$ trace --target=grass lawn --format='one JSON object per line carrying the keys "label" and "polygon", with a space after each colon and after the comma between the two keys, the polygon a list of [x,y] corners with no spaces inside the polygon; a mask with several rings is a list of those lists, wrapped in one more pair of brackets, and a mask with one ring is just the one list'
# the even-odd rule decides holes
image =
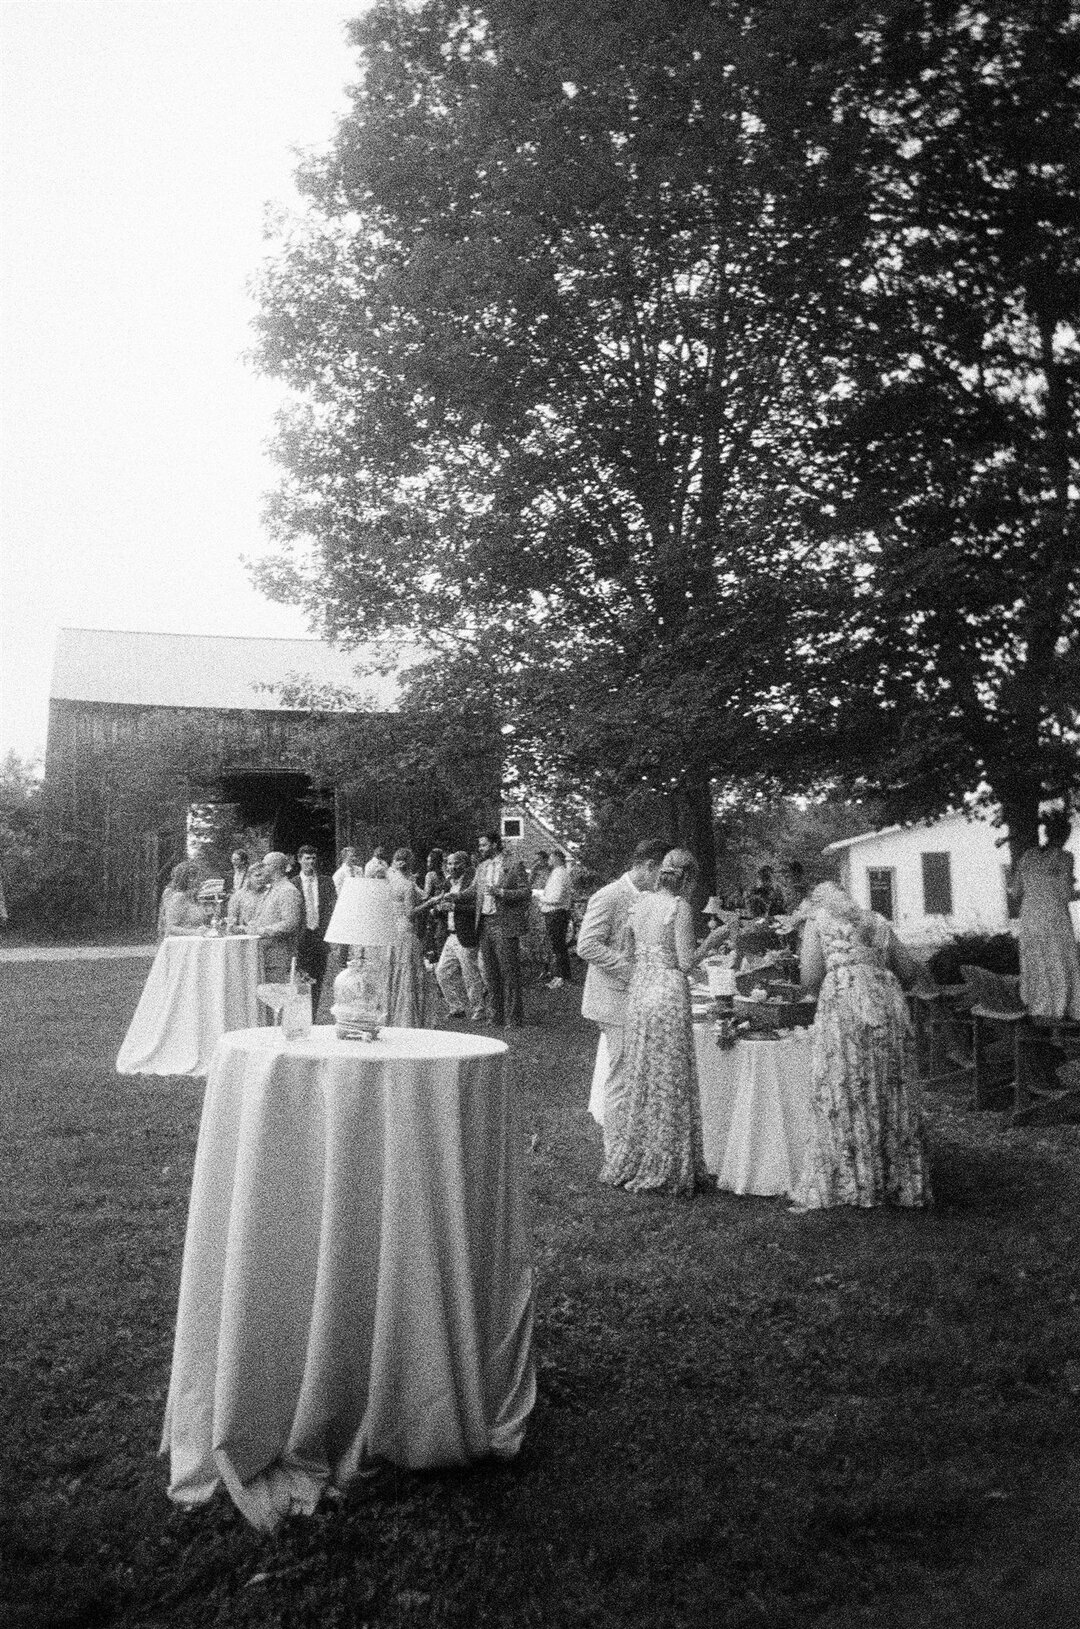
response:
{"label": "grass lawn", "polygon": [[930,1099],[935,1211],[791,1216],[781,1201],[710,1195],[691,1203],[615,1194],[598,1186],[599,1134],[585,1113],[595,1031],[576,1016],[575,992],[529,992],[544,1021],[513,1037],[526,1106],[537,1278],[540,1397],[520,1460],[448,1475],[382,1469],[270,1539],[250,1531],[226,1498],[186,1515],[165,1499],[166,1465],[157,1459],[189,1188],[202,1095],[201,1082],[117,1079],[113,1061],[146,971],[142,960],[0,966],[0,1620],[12,1629],[69,1626],[357,1625],[730,1626],[963,1629],[1080,1624],[1080,1127],[1004,1130],[998,1117],[969,1114],[959,1091]]}

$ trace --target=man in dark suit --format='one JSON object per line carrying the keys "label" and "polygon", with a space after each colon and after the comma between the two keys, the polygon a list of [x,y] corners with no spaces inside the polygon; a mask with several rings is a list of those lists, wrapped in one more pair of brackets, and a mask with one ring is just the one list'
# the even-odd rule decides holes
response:
{"label": "man in dark suit", "polygon": [[478,929],[480,966],[487,994],[489,1019],[496,1025],[509,1024],[520,1026],[524,1022],[519,939],[527,931],[531,889],[528,875],[522,862],[503,856],[501,839],[494,833],[484,833],[478,839],[479,864],[476,873],[476,924]]}
{"label": "man in dark suit", "polygon": [[299,875],[289,880],[301,895],[302,912],[297,951],[297,967],[312,979],[311,994],[313,1022],[318,1011],[321,989],[327,966],[328,948],[324,936],[335,904],[335,888],[331,877],[317,871],[317,852],[309,843],[298,849]]}

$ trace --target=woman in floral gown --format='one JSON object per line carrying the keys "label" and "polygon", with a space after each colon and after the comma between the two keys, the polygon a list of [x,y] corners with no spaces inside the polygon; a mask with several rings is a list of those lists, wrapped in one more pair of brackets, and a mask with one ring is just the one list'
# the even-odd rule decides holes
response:
{"label": "woman in floral gown", "polygon": [[390,951],[388,1003],[388,1024],[397,1027],[426,1027],[431,1016],[423,950],[417,929],[422,922],[425,907],[422,893],[414,880],[415,862],[411,849],[403,848],[396,851],[386,878],[399,913],[399,924],[396,939]]}
{"label": "woman in floral gown", "polygon": [[1073,855],[1064,849],[1070,830],[1069,818],[1061,812],[1052,812],[1042,820],[1047,844],[1023,852],[1010,890],[1020,901],[1019,942],[1021,977],[1020,996],[1031,1016],[1048,1019],[1080,1019],[1080,961],[1069,906],[1076,894]]}
{"label": "woman in floral gown", "polygon": [[794,1196],[795,1209],[814,1209],[842,1205],[866,1207],[888,1203],[908,1207],[931,1203],[915,1068],[913,1031],[901,984],[914,980],[918,968],[882,916],[861,909],[835,884],[823,883],[811,893],[801,951],[802,983],[820,990],[813,1034],[811,1073],[811,1127],[805,1165]]}
{"label": "woman in floral gown", "polygon": [[726,936],[726,928],[718,928],[695,949],[690,897],[699,867],[689,852],[675,848],[663,858],[656,893],[641,893],[634,901],[627,925],[627,949],[632,968],[624,1025],[627,1080],[626,1111],[600,1175],[603,1182],[635,1192],[656,1191],[688,1195],[709,1183],[703,1160],[700,1104],[687,973]]}

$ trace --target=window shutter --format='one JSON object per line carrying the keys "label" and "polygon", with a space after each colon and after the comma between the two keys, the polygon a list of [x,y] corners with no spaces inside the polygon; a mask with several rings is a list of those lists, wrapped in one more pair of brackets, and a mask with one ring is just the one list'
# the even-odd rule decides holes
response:
{"label": "window shutter", "polygon": [[893,872],[892,868],[868,868],[867,875],[870,908],[891,922],[894,918],[894,903]]}
{"label": "window shutter", "polygon": [[924,908],[925,914],[951,916],[953,907],[952,902],[950,856],[948,852],[927,852],[921,854]]}

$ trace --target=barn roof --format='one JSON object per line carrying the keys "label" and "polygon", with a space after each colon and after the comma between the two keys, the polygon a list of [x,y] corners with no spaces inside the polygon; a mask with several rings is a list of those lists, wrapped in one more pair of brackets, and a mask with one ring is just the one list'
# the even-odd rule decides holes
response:
{"label": "barn roof", "polygon": [[370,651],[342,652],[318,640],[156,633],[66,627],[59,629],[50,692],[51,699],[130,706],[282,711],[276,692],[259,689],[259,685],[278,686],[293,678],[357,690],[371,711],[393,711],[398,697],[397,670],[382,676],[358,678],[354,669]]}

